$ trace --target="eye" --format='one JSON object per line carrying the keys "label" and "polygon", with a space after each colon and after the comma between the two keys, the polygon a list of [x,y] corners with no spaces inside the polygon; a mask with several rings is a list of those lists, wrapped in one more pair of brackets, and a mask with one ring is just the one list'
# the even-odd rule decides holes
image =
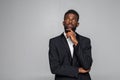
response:
{"label": "eye", "polygon": [[70,20],[68,18],[64,20],[68,22]]}

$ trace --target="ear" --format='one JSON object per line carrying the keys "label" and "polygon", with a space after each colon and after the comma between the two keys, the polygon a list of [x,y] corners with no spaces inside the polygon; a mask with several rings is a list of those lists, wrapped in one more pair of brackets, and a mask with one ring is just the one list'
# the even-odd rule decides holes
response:
{"label": "ear", "polygon": [[63,20],[63,24],[64,26],[64,22]]}

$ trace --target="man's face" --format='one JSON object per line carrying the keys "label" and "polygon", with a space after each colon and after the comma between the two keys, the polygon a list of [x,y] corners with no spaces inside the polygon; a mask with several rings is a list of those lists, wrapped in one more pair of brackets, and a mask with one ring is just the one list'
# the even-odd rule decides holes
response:
{"label": "man's face", "polygon": [[77,15],[70,13],[66,15],[63,22],[64,28],[66,32],[66,29],[70,29],[74,31],[75,33],[76,28],[79,24],[77,20]]}

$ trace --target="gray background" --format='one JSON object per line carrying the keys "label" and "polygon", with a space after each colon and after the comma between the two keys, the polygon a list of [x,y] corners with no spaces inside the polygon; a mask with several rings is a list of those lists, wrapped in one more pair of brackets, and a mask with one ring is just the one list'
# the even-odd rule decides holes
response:
{"label": "gray background", "polygon": [[54,74],[53,76],[50,72],[48,58],[48,46],[49,40],[50,38],[60,34],[63,32],[63,27],[62,23],[64,14],[68,9],[75,9],[80,15],[80,25],[77,30],[78,33],[87,37],[91,38],[92,44],[92,54],[94,62],[92,67],[91,74],[92,80],[119,80],[120,78],[120,35],[120,0],[0,0],[0,80],[53,80]]}

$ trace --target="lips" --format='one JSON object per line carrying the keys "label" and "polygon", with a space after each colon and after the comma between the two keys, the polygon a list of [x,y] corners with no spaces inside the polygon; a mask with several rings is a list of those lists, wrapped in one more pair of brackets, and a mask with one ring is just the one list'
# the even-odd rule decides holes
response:
{"label": "lips", "polygon": [[69,29],[75,32],[76,28],[77,27],[75,27],[71,24],[64,26],[65,32],[69,32],[67,30]]}
{"label": "lips", "polygon": [[68,29],[72,29],[73,28],[73,24],[72,26],[71,24],[67,26]]}

